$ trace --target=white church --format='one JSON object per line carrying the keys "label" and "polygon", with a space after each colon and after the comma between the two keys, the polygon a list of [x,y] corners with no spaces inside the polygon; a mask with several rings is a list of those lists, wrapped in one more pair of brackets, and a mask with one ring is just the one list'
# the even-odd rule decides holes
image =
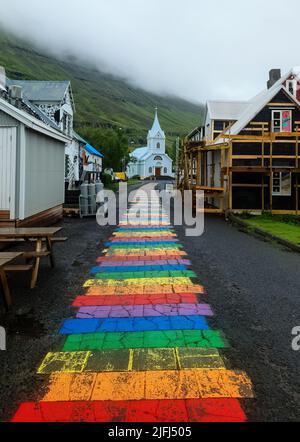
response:
{"label": "white church", "polygon": [[165,153],[165,145],[166,139],[165,134],[160,125],[156,108],[154,122],[152,128],[149,130],[147,138],[147,146],[135,149],[130,155],[132,161],[128,164],[126,172],[128,178],[138,175],[142,179],[152,176],[158,177],[163,176],[173,177],[172,166],[172,159]]}

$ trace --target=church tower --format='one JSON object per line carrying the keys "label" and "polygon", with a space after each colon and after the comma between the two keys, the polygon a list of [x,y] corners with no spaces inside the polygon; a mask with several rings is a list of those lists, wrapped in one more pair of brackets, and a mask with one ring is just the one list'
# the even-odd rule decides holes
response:
{"label": "church tower", "polygon": [[163,154],[165,153],[165,143],[166,139],[164,131],[161,128],[158,118],[157,111],[157,107],[155,110],[155,116],[153,125],[151,129],[148,133],[147,142],[147,146],[148,150],[152,153]]}

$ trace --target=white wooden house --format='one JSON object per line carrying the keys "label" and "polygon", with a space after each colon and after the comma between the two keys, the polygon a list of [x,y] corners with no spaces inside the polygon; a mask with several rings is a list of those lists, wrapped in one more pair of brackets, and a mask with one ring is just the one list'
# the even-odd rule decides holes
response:
{"label": "white wooden house", "polygon": [[65,148],[65,161],[66,165],[65,170],[65,180],[69,183],[69,187],[73,186],[75,182],[79,180],[79,170],[80,164],[79,160],[77,139],[73,137],[73,124],[75,109],[75,105],[70,81],[39,81],[17,80],[6,78],[6,83],[7,89],[16,86],[22,87],[22,97],[35,107],[35,111],[39,111],[39,117],[46,123],[66,134],[70,139]]}
{"label": "white wooden house", "polygon": [[45,225],[55,221],[62,216],[64,197],[64,167],[65,147],[70,141],[69,137],[42,121],[38,116],[38,111],[33,105],[29,106],[20,97],[20,89],[16,95],[7,93],[2,83],[0,94],[0,226],[10,225],[14,226]]}
{"label": "white wooden house", "polygon": [[85,140],[76,133],[73,128],[74,116],[76,110],[70,81],[41,81],[19,80],[10,79],[6,77],[4,68],[0,66],[0,73],[2,89],[10,90],[16,86],[21,89],[22,99],[38,118],[51,127],[64,133],[68,138],[65,148],[65,179],[68,189],[78,188],[79,182],[84,171],[97,173],[97,179],[102,169],[102,161],[103,155],[94,148]]}

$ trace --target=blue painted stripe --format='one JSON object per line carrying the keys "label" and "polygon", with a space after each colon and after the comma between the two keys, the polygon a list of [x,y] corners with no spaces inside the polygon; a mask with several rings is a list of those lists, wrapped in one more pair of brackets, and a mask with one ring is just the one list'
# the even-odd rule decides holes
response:
{"label": "blue painted stripe", "polygon": [[162,244],[174,244],[178,242],[178,239],[162,240],[162,241],[157,238],[153,239],[145,240],[136,240],[134,239],[130,241],[111,241],[106,244],[119,245],[143,245]]}
{"label": "blue painted stripe", "polygon": [[132,272],[163,271],[186,270],[189,268],[185,265],[145,265],[141,266],[97,266],[92,268],[90,272],[92,274],[99,273],[126,272]]}
{"label": "blue painted stripe", "polygon": [[105,332],[129,332],[144,331],[167,330],[208,330],[209,327],[204,316],[195,316],[164,316],[120,318],[112,318],[98,319],[94,318],[90,319],[68,319],[64,321],[59,333],[64,335],[69,334],[73,334]]}

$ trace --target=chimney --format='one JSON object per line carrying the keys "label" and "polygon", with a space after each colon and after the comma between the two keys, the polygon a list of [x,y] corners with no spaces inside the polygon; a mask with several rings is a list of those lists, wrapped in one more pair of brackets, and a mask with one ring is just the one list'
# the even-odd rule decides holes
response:
{"label": "chimney", "polygon": [[0,89],[6,89],[6,75],[5,68],[2,66],[0,66]]}
{"label": "chimney", "polygon": [[11,98],[13,99],[17,99],[21,100],[22,98],[22,87],[17,85],[13,85],[9,86],[9,93]]}
{"label": "chimney", "polygon": [[267,83],[267,88],[270,89],[281,77],[281,69],[271,69],[269,73],[269,79]]}

